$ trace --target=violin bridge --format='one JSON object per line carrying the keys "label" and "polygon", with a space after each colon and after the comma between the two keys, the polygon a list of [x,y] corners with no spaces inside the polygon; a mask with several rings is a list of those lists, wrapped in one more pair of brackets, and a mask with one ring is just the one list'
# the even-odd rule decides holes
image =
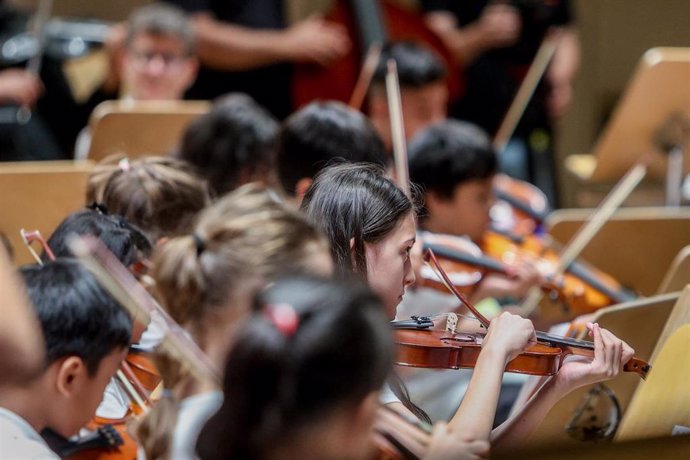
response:
{"label": "violin bridge", "polygon": [[456,313],[450,313],[447,314],[446,331],[451,334],[455,334],[457,331],[458,321],[458,317]]}

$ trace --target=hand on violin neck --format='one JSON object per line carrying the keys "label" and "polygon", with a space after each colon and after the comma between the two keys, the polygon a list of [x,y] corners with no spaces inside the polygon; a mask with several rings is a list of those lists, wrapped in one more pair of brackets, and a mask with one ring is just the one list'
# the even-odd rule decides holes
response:
{"label": "hand on violin neck", "polygon": [[622,370],[624,365],[634,356],[634,350],[626,343],[607,330],[602,328],[596,323],[586,323],[594,342],[594,358],[579,356],[567,356],[564,362],[555,378],[555,383],[565,391],[571,391],[582,386],[615,378]]}
{"label": "hand on violin neck", "polygon": [[492,320],[487,333],[482,344],[483,350],[489,350],[504,358],[506,363],[516,357],[531,343],[537,342],[536,335],[534,327],[531,321],[514,314],[505,312]]}

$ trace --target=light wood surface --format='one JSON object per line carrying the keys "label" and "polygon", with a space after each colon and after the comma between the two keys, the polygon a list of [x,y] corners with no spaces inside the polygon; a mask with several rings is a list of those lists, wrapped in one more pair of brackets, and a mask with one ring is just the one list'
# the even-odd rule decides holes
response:
{"label": "light wood surface", "polygon": [[[610,121],[593,150],[597,160],[590,180],[598,182],[616,182],[642,155],[651,154],[651,160],[649,174],[650,178],[664,178],[666,173],[666,155],[654,142],[656,131],[668,118],[672,113],[679,113],[690,120],[690,54],[690,48],[652,48],[643,55],[635,73]],[[690,172],[690,152],[686,152],[685,173]]]}
{"label": "light wood surface", "polygon": [[690,245],[681,249],[673,261],[660,285],[658,292],[658,294],[682,290],[686,285],[690,284]]}
{"label": "light wood surface", "polygon": [[90,120],[91,140],[88,158],[96,162],[114,153],[123,153],[132,158],[148,155],[166,155],[176,146],[190,122],[210,109],[210,103],[205,101],[107,101],[95,108]]}
{"label": "light wood surface", "polygon": [[22,228],[29,230],[40,230],[46,240],[59,223],[70,213],[78,210],[85,206],[85,195],[87,178],[93,167],[93,162],[55,161],[57,162],[36,162],[4,163],[0,164],[0,208],[2,212],[0,219],[0,229],[9,239],[13,246],[15,254],[15,261],[18,265],[34,262],[22,242],[18,231]]}
{"label": "light wood surface", "polygon": [[[676,425],[690,427],[690,324],[686,324],[675,331],[664,344],[653,364],[653,369],[644,385],[640,386],[632,401],[617,433],[617,439],[624,441],[627,440],[670,435]],[[690,306],[687,302],[684,307]]]}
{"label": "light wood surface", "polygon": [[[677,254],[690,240],[690,208],[671,209],[659,207],[652,208],[624,208],[619,210],[602,228],[583,251],[581,257],[596,267],[612,276],[625,286],[645,295],[652,295],[656,293],[663,278]],[[546,226],[548,233],[558,242],[565,244],[591,214],[593,210],[583,209],[556,210],[547,218]]]}

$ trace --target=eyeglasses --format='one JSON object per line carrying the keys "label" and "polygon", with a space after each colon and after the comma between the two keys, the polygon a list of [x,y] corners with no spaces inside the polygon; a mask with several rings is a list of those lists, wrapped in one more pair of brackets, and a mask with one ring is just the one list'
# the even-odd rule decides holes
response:
{"label": "eyeglasses", "polygon": [[165,67],[169,69],[177,67],[190,56],[186,55],[182,55],[171,53],[147,51],[138,51],[134,50],[130,52],[133,57],[133,62],[138,66],[143,68],[155,60],[160,59]]}

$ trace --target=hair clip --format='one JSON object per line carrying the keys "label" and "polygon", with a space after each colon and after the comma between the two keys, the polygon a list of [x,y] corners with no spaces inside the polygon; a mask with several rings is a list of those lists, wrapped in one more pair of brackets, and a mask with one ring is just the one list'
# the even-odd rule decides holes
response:
{"label": "hair clip", "polygon": [[123,172],[127,172],[131,170],[131,166],[128,158],[126,157],[119,160],[118,164],[118,168]]}
{"label": "hair clip", "polygon": [[201,255],[206,248],[206,245],[203,239],[196,233],[194,233],[191,235],[194,242],[196,248],[197,256]]}
{"label": "hair clip", "polygon": [[103,215],[108,215],[108,210],[106,206],[104,204],[100,203],[94,201],[94,202],[87,206],[88,209],[95,211]]}
{"label": "hair clip", "polygon": [[266,305],[264,312],[265,315],[283,335],[289,338],[295,334],[299,326],[299,317],[292,305],[285,303],[280,303],[276,304],[270,304]]}

